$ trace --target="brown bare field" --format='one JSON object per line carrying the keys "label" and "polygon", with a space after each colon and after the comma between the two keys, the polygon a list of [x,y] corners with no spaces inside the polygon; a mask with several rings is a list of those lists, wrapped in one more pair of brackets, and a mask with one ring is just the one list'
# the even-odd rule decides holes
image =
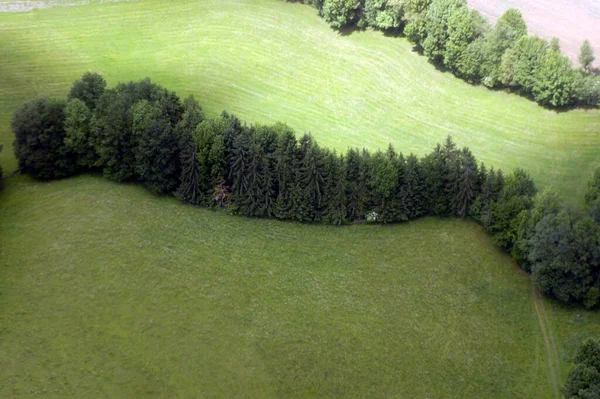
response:
{"label": "brown bare field", "polygon": [[549,40],[553,37],[560,38],[562,52],[576,63],[579,49],[584,40],[589,40],[593,47],[596,57],[595,66],[600,65],[600,0],[468,0],[469,6],[478,10],[493,22],[509,8],[517,8],[521,11],[528,26],[530,35],[536,35]]}

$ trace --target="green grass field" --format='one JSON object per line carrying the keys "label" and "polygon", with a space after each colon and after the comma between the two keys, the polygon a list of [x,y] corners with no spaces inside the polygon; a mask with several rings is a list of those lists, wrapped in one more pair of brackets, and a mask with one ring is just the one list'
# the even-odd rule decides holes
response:
{"label": "green grass field", "polygon": [[0,141],[9,147],[0,155],[3,166],[11,170],[15,164],[10,148],[12,137],[9,128],[10,115],[25,101],[41,96],[65,96],[73,80],[89,70],[103,73],[111,86],[120,81],[149,77],[184,96],[194,93],[210,115],[226,109],[251,122],[287,122],[299,132],[311,131],[323,145],[343,150],[350,146],[385,148],[390,141],[401,151],[423,154],[451,133],[460,145],[468,145],[480,159],[509,171],[518,166],[530,171],[540,186],[554,184],[571,203],[580,203],[586,183],[600,163],[600,112],[579,110],[563,113],[545,110],[534,103],[518,96],[471,86],[447,73],[440,73],[422,57],[411,51],[411,45],[404,39],[385,37],[379,32],[361,32],[343,36],[331,30],[309,6],[272,0],[202,0],[169,2],[148,0],[133,2],[96,3],[79,7],[59,7],[23,13],[0,13]]}
{"label": "green grass field", "polygon": [[[529,280],[477,225],[459,220],[428,219],[396,226],[353,226],[338,228],[233,217],[180,204],[175,199],[154,197],[141,187],[115,184],[97,177],[84,176],[46,184],[18,175],[7,179],[0,205],[0,398],[191,397],[282,397],[555,398],[569,368],[568,361],[582,338],[600,334],[600,313],[571,309],[535,295]],[[518,165],[529,170],[540,185],[555,184],[569,201],[577,204],[594,167],[600,166],[600,111],[551,112],[517,96],[471,86],[435,69],[412,51],[405,39],[387,38],[374,31],[342,36],[329,29],[310,7],[278,1],[202,1],[105,3],[0,15],[0,142],[8,146],[0,155],[0,164],[9,171],[15,168],[9,123],[12,112],[25,101],[40,96],[65,96],[73,80],[87,70],[101,72],[112,84],[147,76],[182,95],[195,94],[210,115],[226,109],[251,122],[286,121],[300,132],[311,130],[322,144],[342,150],[349,146],[384,147],[390,141],[402,151],[422,154],[451,132],[460,145],[469,145],[480,159],[509,170]]]}
{"label": "green grass field", "polygon": [[[82,177],[46,184],[32,183],[26,176],[12,179],[0,202],[1,232],[0,295],[0,398],[41,397],[286,397],[553,398],[548,358],[528,278],[518,272],[508,256],[501,254],[478,226],[464,221],[428,219],[394,227],[356,226],[337,228],[234,217],[187,206],[168,198],[154,198],[141,187],[115,184],[96,177]],[[546,301],[550,322],[560,320],[564,328],[555,332],[560,357],[565,350],[563,337],[577,339],[598,329],[599,316],[590,312],[569,312]]]}

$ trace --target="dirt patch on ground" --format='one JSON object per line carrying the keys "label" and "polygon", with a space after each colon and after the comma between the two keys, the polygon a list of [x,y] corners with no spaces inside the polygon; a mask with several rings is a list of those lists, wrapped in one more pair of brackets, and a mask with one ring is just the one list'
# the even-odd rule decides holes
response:
{"label": "dirt patch on ground", "polygon": [[528,26],[530,35],[536,35],[549,40],[553,37],[560,38],[562,52],[576,63],[579,49],[584,40],[589,40],[592,45],[596,57],[595,66],[600,65],[600,0],[468,0],[469,6],[478,10],[493,22],[509,8],[517,8],[521,11]]}

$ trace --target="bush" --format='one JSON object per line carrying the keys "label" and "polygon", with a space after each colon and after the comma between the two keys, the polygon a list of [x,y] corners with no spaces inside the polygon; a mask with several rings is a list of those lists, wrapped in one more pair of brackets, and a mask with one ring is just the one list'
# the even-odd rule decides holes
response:
{"label": "bush", "polygon": [[556,51],[550,50],[546,54],[542,62],[537,68],[535,81],[532,90],[535,100],[539,103],[543,105],[558,107],[563,107],[572,104],[573,96],[573,89],[575,81],[575,76],[570,60]]}
{"label": "bush", "polygon": [[357,22],[359,17],[359,8],[361,4],[358,0],[325,0],[323,4],[322,13],[326,21],[333,27],[339,29],[353,24]]}
{"label": "bush", "polygon": [[75,155],[77,159],[77,165],[83,169],[91,169],[96,165],[98,158],[94,146],[93,139],[91,135],[91,125],[92,113],[83,101],[75,97],[67,103],[65,111],[65,143]]}
{"label": "bush", "polygon": [[69,100],[76,99],[80,100],[92,111],[96,106],[97,102],[105,90],[106,82],[102,76],[96,73],[92,73],[88,72],[83,75],[81,79],[74,82],[68,97]]}
{"label": "bush", "polygon": [[580,345],[577,355],[574,360],[575,366],[570,372],[567,378],[567,381],[563,390],[564,397],[568,399],[585,399],[600,398],[600,344],[597,340],[589,338]]}
{"label": "bush", "polygon": [[15,112],[11,124],[12,130],[15,135],[14,148],[20,171],[40,180],[47,180],[71,176],[76,170],[76,156],[65,143],[66,134],[64,126],[65,118],[65,102],[60,100],[53,100],[42,98],[26,103]]}

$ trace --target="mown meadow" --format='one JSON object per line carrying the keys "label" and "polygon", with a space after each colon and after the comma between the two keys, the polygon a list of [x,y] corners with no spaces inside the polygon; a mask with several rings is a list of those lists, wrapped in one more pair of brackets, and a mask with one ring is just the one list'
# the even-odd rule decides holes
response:
{"label": "mown meadow", "polygon": [[[570,367],[569,361],[581,339],[600,333],[599,314],[537,297],[529,280],[474,222],[428,218],[395,226],[348,226],[339,228],[236,217],[184,205],[171,198],[156,197],[140,187],[85,176],[41,184],[25,176],[11,176],[0,196],[0,371],[1,397],[216,397],[244,395],[256,397],[390,396],[395,397],[556,397]],[[468,145],[479,159],[509,171],[518,166],[530,171],[538,186],[555,185],[569,202],[578,205],[594,168],[600,165],[599,111],[552,112],[516,95],[472,86],[434,68],[405,41],[369,31],[342,35],[330,30],[310,7],[277,1],[184,1],[173,4],[152,1],[100,3],[0,15],[0,142],[5,145],[0,161],[7,175],[17,166],[11,149],[10,115],[24,102],[39,96],[65,96],[73,80],[88,70],[101,72],[110,84],[148,76],[184,96],[193,93],[210,116],[225,109],[251,122],[287,122],[299,132],[310,130],[322,145],[343,151],[350,146],[384,149],[389,141],[402,151],[423,154],[450,133],[459,145]]]}
{"label": "mown meadow", "polygon": [[509,171],[518,166],[530,171],[538,186],[555,185],[573,204],[580,204],[587,182],[600,162],[596,156],[600,150],[600,112],[581,110],[562,112],[548,110],[516,95],[472,86],[446,73],[441,73],[415,52],[409,42],[371,31],[341,35],[327,26],[310,7],[272,0],[224,1],[180,1],[177,5],[151,0],[140,2],[93,3],[82,7],[58,7],[22,13],[0,13],[1,36],[0,85],[0,141],[6,145],[0,159],[6,170],[15,168],[10,146],[12,136],[9,127],[10,116],[23,102],[41,96],[64,96],[73,81],[89,70],[101,73],[110,84],[147,77],[184,97],[193,93],[210,116],[225,109],[248,121],[264,123],[284,121],[298,132],[311,131],[321,145],[344,151],[349,147],[385,148],[390,141],[400,152],[422,155],[451,133],[459,145],[468,145],[479,159]]}

